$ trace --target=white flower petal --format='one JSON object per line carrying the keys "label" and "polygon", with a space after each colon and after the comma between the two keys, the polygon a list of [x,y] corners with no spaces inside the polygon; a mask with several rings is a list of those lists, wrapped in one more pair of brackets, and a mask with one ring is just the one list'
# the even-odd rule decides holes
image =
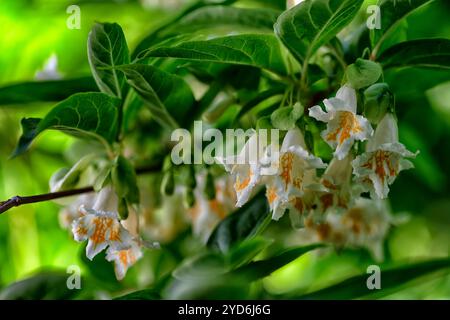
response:
{"label": "white flower petal", "polygon": [[312,107],[309,110],[309,116],[316,119],[316,120],[324,122],[329,122],[334,117],[334,113],[332,112],[324,112],[320,106],[317,105]]}
{"label": "white flower petal", "polygon": [[347,107],[347,110],[353,112],[351,113],[356,113],[357,109],[357,103],[356,90],[351,87],[347,85],[345,85],[339,89],[336,95],[336,98],[341,100],[345,102]]}

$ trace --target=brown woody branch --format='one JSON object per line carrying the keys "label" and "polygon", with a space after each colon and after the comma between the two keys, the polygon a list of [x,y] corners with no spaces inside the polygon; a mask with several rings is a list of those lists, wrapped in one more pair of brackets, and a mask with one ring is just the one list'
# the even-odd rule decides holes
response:
{"label": "brown woody branch", "polygon": [[[93,186],[89,186],[83,188],[57,192],[43,194],[31,196],[16,196],[9,199],[5,201],[0,202],[0,214],[5,212],[12,208],[27,204],[42,202],[81,194],[93,192],[94,190]],[[138,168],[136,170],[136,174],[140,175],[142,174],[154,172],[161,170],[161,165],[157,164],[146,167]]]}

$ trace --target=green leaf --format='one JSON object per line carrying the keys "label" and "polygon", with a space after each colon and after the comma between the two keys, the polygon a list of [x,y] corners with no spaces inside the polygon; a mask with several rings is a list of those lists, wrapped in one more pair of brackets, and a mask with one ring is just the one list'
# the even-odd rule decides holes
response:
{"label": "green leaf", "polygon": [[188,5],[177,13],[176,15],[169,19],[149,34],[143,39],[139,42],[132,54],[133,60],[138,54],[147,49],[162,39],[165,39],[161,35],[167,29],[174,25],[184,17],[190,13],[198,9],[207,6],[222,5],[227,5],[236,2],[236,0],[198,0]]}
{"label": "green leaf", "polygon": [[223,252],[227,252],[233,245],[246,239],[251,238],[261,233],[270,221],[271,218],[270,209],[263,192],[261,192],[245,205],[234,213],[225,218],[215,229],[208,240],[208,246],[218,248]]}
{"label": "green leaf", "polygon": [[160,294],[155,290],[153,289],[143,289],[145,290],[136,291],[119,297],[112,299],[115,300],[160,300],[161,298]]}
{"label": "green leaf", "polygon": [[358,58],[354,64],[349,65],[346,71],[347,80],[353,88],[358,89],[370,86],[378,80],[382,74],[382,70],[381,66],[377,63],[372,61]]}
{"label": "green leaf", "polygon": [[272,243],[272,241],[262,238],[252,238],[236,244],[225,254],[215,251],[210,251],[203,253],[197,255],[184,261],[173,273],[174,277],[180,280],[188,280],[203,279],[206,277],[217,277],[221,275],[229,274],[231,270],[248,263],[258,254]]}
{"label": "green leaf", "polygon": [[194,98],[192,92],[189,87],[182,78],[168,73],[150,65],[133,64],[118,67],[126,76],[130,84],[147,105],[156,121],[162,125],[169,128],[179,128],[177,120],[181,122],[187,115],[194,103]]}
{"label": "green leaf", "polygon": [[306,246],[293,248],[286,250],[286,251],[268,259],[259,261],[256,261],[249,264],[241,267],[229,273],[233,275],[244,277],[248,281],[253,281],[269,276],[270,274],[305,254],[316,249],[323,247],[323,245],[317,244]]}
{"label": "green leaf", "polygon": [[36,137],[45,130],[50,129],[59,130],[78,137],[83,137],[96,138],[105,144],[112,142],[117,132],[117,110],[120,100],[102,93],[80,93],[72,96],[56,105],[43,119],[30,118],[22,119],[22,123],[23,133],[13,154],[13,158],[25,152]]}
{"label": "green leaf", "polygon": [[51,192],[57,192],[72,189],[78,184],[81,176],[86,169],[92,164],[92,160],[94,160],[96,156],[95,154],[90,154],[83,157],[69,169],[65,168],[55,173],[52,177],[50,181]]}
{"label": "green leaf", "polygon": [[130,60],[127,43],[121,27],[115,23],[96,23],[89,34],[88,39],[88,55],[90,67],[95,80],[101,91],[110,95],[120,98],[122,97],[125,80],[124,75],[116,70],[116,65],[121,65],[128,64]]}
{"label": "green leaf", "polygon": [[301,62],[308,61],[311,56],[322,46],[332,39],[347,25],[351,22],[356,15],[363,2],[360,0],[305,0],[305,1],[280,15],[275,26],[275,33],[295,57]]}
{"label": "green leaf", "polygon": [[251,35],[237,35],[222,37],[204,41],[194,41],[182,43],[173,47],[162,47],[145,51],[138,57],[141,59],[152,57],[164,57],[196,61],[224,63],[229,64],[248,65],[266,69],[279,74],[286,75],[286,69],[278,40],[274,36],[259,34]]}
{"label": "green leaf", "polygon": [[137,185],[137,178],[135,170],[133,166],[128,159],[122,156],[117,156],[114,167],[112,168],[111,175],[112,181],[116,192],[119,199],[126,199],[128,203],[133,204],[138,204],[140,199],[139,194],[139,189]]}
{"label": "green leaf", "polygon": [[420,39],[418,40],[413,40],[397,44],[384,51],[378,59],[385,69],[399,67],[421,67],[441,69],[450,69],[450,39]]}
{"label": "green leaf", "polygon": [[252,28],[260,30],[273,30],[273,25],[281,11],[271,9],[261,8],[244,8],[225,6],[208,6],[206,7],[200,8],[183,17],[179,22],[168,28],[166,32],[169,34],[186,33],[199,30],[200,29],[209,29],[219,26],[228,26]]}
{"label": "green leaf", "polygon": [[91,77],[84,77],[80,78],[63,80],[42,81],[24,82],[10,85],[0,88],[0,105],[23,104],[37,102],[49,102],[60,101],[76,93],[97,91],[97,87],[93,78]]}
{"label": "green leaf", "polygon": [[301,104],[297,102],[293,107],[283,107],[276,110],[271,116],[271,122],[274,127],[281,130],[290,130],[294,128],[296,124],[297,120],[301,118],[304,112],[304,108]]}
{"label": "green leaf", "polygon": [[450,260],[446,259],[435,260],[411,264],[386,270],[381,269],[381,284],[382,290],[369,290],[367,287],[367,279],[371,275],[367,273],[353,277],[331,286],[314,292],[294,297],[297,299],[354,299],[374,296],[379,297],[387,295],[399,290],[407,282],[437,271],[444,270],[448,273],[450,266]]}
{"label": "green leaf", "polygon": [[399,23],[416,9],[425,4],[432,2],[433,0],[378,0],[378,6],[380,7],[381,19],[380,24],[381,28],[371,30],[370,35],[373,50],[372,55],[376,58],[380,52],[380,49],[383,43]]}
{"label": "green leaf", "polygon": [[188,280],[203,279],[209,277],[215,277],[219,275],[225,274],[228,270],[226,263],[225,257],[223,254],[216,252],[206,252],[185,260],[178,268],[174,270],[173,275],[176,279],[188,281]]}
{"label": "green leaf", "polygon": [[237,244],[230,249],[227,255],[227,263],[231,270],[246,264],[255,258],[258,254],[269,246],[274,241],[261,237],[257,237],[252,239],[247,239]]}

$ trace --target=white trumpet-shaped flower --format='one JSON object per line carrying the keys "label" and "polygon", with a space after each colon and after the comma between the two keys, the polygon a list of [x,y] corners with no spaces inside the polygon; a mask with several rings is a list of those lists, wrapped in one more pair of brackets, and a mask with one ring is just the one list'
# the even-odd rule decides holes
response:
{"label": "white trumpet-shaped flower", "polygon": [[278,169],[274,175],[266,177],[266,195],[271,209],[273,213],[273,219],[278,220],[284,213],[286,209],[297,210],[303,212],[301,198],[305,193],[306,187],[314,182],[316,175],[316,168],[325,168],[326,166],[321,159],[316,157],[308,152],[303,136],[300,130],[296,128],[288,131],[283,141],[278,157],[271,155],[271,159],[276,159],[277,163],[275,165]]}
{"label": "white trumpet-shaped flower", "polygon": [[327,129],[322,132],[322,137],[331,147],[335,149],[334,155],[340,160],[344,159],[348,153],[355,140],[363,141],[368,139],[373,135],[373,130],[368,120],[362,116],[356,114],[357,110],[357,99],[355,90],[347,85],[345,85],[337,91],[336,98],[326,99],[323,101],[326,109],[324,112],[320,106],[313,106],[309,111],[310,116],[320,121],[328,123]]}
{"label": "white trumpet-shaped flower", "polygon": [[391,225],[396,223],[394,219],[390,214],[388,206],[384,201],[361,198],[357,198],[352,205],[344,212],[339,212],[335,210],[328,213],[324,221],[317,224],[308,219],[305,224],[306,228],[300,231],[299,235],[303,242],[322,242],[334,244],[338,247],[355,247],[366,248],[371,253],[375,260],[380,261],[383,259],[383,242],[388,232]]}
{"label": "white trumpet-shaped flower", "polygon": [[114,261],[115,267],[115,275],[118,280],[122,280],[126,274],[128,269],[132,266],[143,256],[140,245],[136,241],[132,240],[129,247],[130,248],[118,249],[110,246],[107,251],[106,260],[112,262],[110,261]]}
{"label": "white trumpet-shaped flower", "polygon": [[197,175],[197,187],[195,191],[196,201],[195,205],[189,211],[192,221],[192,226],[194,234],[201,238],[205,243],[212,232],[219,222],[223,220],[226,216],[234,210],[234,204],[236,200],[233,190],[233,186],[229,176],[219,178],[215,180],[215,199],[208,199],[203,192],[206,182],[206,178],[204,174]]}
{"label": "white trumpet-shaped flower", "polygon": [[79,211],[80,217],[72,222],[72,232],[76,241],[81,242],[88,240],[88,244],[86,248],[86,256],[91,260],[100,252],[109,246],[118,250],[128,248],[132,238],[128,231],[121,225],[117,212],[117,197],[114,191],[109,186],[100,191],[92,208],[88,208],[84,205],[80,206]]}
{"label": "white trumpet-shaped flower", "polygon": [[383,199],[387,198],[389,191],[389,187],[395,180],[400,171],[412,168],[413,164],[404,158],[414,158],[417,154],[407,150],[403,144],[399,143],[397,122],[392,114],[387,113],[377,127],[373,138],[368,142],[365,153],[357,157],[353,162],[353,170],[358,182],[360,182],[365,190],[370,191],[372,198],[379,198]]}
{"label": "white trumpet-shaped flower", "polygon": [[104,211],[99,211],[92,209],[88,209],[83,206],[79,208],[82,217],[73,222],[72,227],[73,236],[76,241],[81,242],[88,240],[88,244],[86,248],[86,256],[91,260],[99,253],[109,246],[117,250],[128,248],[130,245],[131,237],[127,230],[120,224],[117,213]]}
{"label": "white trumpet-shaped flower", "polygon": [[316,193],[318,201],[318,209],[320,213],[325,213],[330,208],[336,208],[347,209],[351,200],[351,187],[352,165],[353,156],[349,153],[344,159],[340,160],[337,158],[333,158],[329,165],[320,179],[320,183],[324,190],[318,190]]}

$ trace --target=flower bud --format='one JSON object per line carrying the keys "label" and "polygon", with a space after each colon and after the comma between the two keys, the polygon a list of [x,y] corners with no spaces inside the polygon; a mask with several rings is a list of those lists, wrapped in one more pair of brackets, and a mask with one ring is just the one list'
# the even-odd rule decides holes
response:
{"label": "flower bud", "polygon": [[205,185],[204,192],[205,195],[208,200],[212,200],[215,199],[216,195],[216,192],[214,178],[209,170],[206,176],[206,181]]}
{"label": "flower bud", "polygon": [[394,100],[392,92],[389,90],[389,86],[385,83],[378,83],[371,86],[364,91],[364,115],[370,122],[374,124],[378,124],[387,112],[393,105]]}
{"label": "flower bud", "polygon": [[122,198],[120,202],[119,201],[118,212],[119,216],[121,220],[125,220],[128,218],[129,214],[128,206],[127,202],[125,198]]}
{"label": "flower bud", "polygon": [[161,185],[161,194],[171,196],[169,195],[173,195],[175,187],[175,181],[174,177],[173,170],[169,170],[164,174]]}
{"label": "flower bud", "polygon": [[187,208],[192,208],[195,204],[195,197],[194,192],[192,189],[186,188],[183,195],[184,206]]}

